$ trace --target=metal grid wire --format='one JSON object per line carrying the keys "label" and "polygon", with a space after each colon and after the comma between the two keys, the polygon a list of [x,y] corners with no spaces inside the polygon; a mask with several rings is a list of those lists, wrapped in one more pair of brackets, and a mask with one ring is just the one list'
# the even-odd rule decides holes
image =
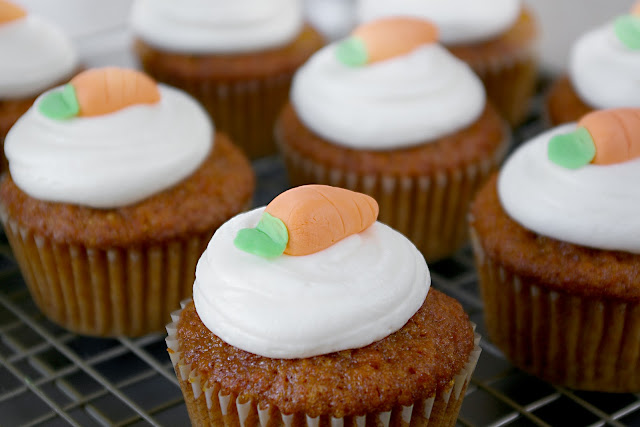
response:
{"label": "metal grid wire", "polygon": [[[36,308],[25,286],[4,236],[0,234],[0,426],[60,426],[64,425],[85,426],[180,426],[189,424],[188,415],[167,354],[163,334],[157,334],[135,339],[101,339],[82,337],[71,333],[49,322]],[[513,367],[488,340],[483,320],[483,313],[471,251],[466,248],[450,258],[430,265],[434,286],[460,301],[482,334],[483,351],[460,412],[458,426],[567,426],[640,426],[640,394],[612,394],[574,391],[548,384]],[[265,204],[287,186],[282,164],[278,157],[255,163],[259,185],[255,205]],[[515,141],[521,141],[541,130],[540,120],[535,117],[517,131]]]}

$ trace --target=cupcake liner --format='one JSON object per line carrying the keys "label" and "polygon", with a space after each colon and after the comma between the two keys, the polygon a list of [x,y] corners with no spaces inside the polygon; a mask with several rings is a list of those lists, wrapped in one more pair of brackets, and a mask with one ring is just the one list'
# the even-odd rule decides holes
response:
{"label": "cupcake liner", "polygon": [[55,242],[51,239],[31,232],[3,214],[2,220],[6,234],[26,283],[37,305],[47,317],[64,327],[78,333],[97,336],[114,336],[119,335],[136,336],[161,330],[165,323],[164,316],[172,310],[180,300],[191,295],[196,264],[212,235],[211,231],[153,245],[128,248],[94,248]]}
{"label": "cupcake liner", "polygon": [[577,389],[611,392],[640,392],[640,303],[632,303],[613,300],[590,298],[547,290],[544,285],[509,272],[499,263],[486,255],[475,231],[471,229],[472,242],[478,269],[484,306],[485,320],[490,338],[517,367],[553,383]]}
{"label": "cupcake liner", "polygon": [[[432,262],[454,253],[468,241],[467,223],[466,219],[468,207],[475,193],[497,167],[503,158],[510,143],[507,138],[496,151],[472,164],[466,165],[452,171],[423,176],[359,175],[353,171],[331,168],[302,156],[286,144],[279,142],[280,149],[283,154],[291,184],[295,186],[313,183],[336,186],[368,194],[377,200],[380,209],[378,219],[408,237],[423,254],[427,262]],[[281,141],[280,132],[276,131],[276,139]]]}
{"label": "cupcake liner", "polygon": [[521,123],[525,118],[530,108],[530,101],[535,93],[537,78],[537,55],[532,47],[511,56],[507,56],[488,58],[484,61],[476,61],[469,64],[484,83],[488,98],[506,120],[514,127]]}
{"label": "cupcake liner", "polygon": [[160,81],[184,90],[196,98],[205,108],[213,119],[217,129],[228,134],[237,146],[241,147],[248,157],[252,159],[277,153],[272,131],[279,112],[288,99],[289,91],[294,72],[293,71],[272,76],[247,80],[214,81],[216,80],[196,81],[181,76],[165,74],[161,71],[145,67],[145,71]]}
{"label": "cupcake liner", "polygon": [[193,426],[225,426],[229,427],[240,426],[246,427],[257,426],[315,427],[324,426],[338,427],[391,426],[454,426],[464,395],[481,352],[479,335],[475,334],[474,347],[464,368],[456,375],[447,389],[427,399],[416,401],[412,406],[396,406],[391,411],[370,413],[360,416],[334,417],[327,415],[312,417],[304,413],[284,414],[274,407],[238,397],[232,393],[225,393],[218,383],[210,384],[202,379],[198,373],[182,359],[180,346],[176,336],[177,324],[182,310],[190,300],[181,301],[181,309],[171,313],[172,322],[166,326],[167,334],[166,341],[170,358],[183,393],[191,421]]}

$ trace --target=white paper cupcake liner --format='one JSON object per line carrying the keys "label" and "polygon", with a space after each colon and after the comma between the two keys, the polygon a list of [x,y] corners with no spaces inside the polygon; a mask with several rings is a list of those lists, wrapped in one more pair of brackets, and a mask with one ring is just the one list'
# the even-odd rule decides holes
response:
{"label": "white paper cupcake liner", "polygon": [[472,242],[479,274],[486,324],[490,338],[505,354],[510,361],[523,370],[556,384],[578,389],[612,392],[640,392],[640,303],[584,297],[549,290],[542,284],[513,274],[485,253],[475,231],[471,229]]}
{"label": "white paper cupcake liner", "polygon": [[254,427],[259,426],[313,427],[328,426],[334,427],[397,426],[454,426],[467,387],[481,352],[479,335],[475,334],[474,347],[464,368],[456,375],[447,389],[427,399],[418,401],[410,406],[398,406],[387,412],[376,412],[363,415],[337,418],[327,415],[311,417],[303,413],[285,414],[274,407],[250,400],[243,400],[231,393],[225,393],[218,383],[210,384],[205,380],[183,360],[179,343],[176,336],[177,324],[182,310],[190,300],[181,301],[181,309],[171,313],[172,322],[166,326],[167,334],[166,342],[171,360],[183,393],[192,424],[198,426]]}
{"label": "white paper cupcake liner", "polygon": [[25,281],[36,304],[46,316],[63,327],[82,334],[101,336],[137,336],[162,329],[166,322],[165,317],[183,299],[191,296],[196,264],[212,235],[213,231],[143,247],[119,248],[96,248],[60,243],[29,231],[2,213],[4,229]]}
{"label": "white paper cupcake liner", "polygon": [[[378,219],[408,237],[422,253],[429,263],[453,254],[468,241],[467,211],[475,193],[498,166],[505,155],[510,143],[510,137],[501,143],[497,149],[486,157],[453,171],[412,177],[379,174],[361,175],[349,170],[330,168],[309,158],[304,157],[282,142],[280,132],[276,129],[276,136],[286,164],[291,184],[295,186],[313,183],[331,185],[365,193],[376,199],[380,209]],[[505,128],[505,135],[510,135],[509,131]]]}
{"label": "white paper cupcake liner", "polygon": [[189,92],[197,98],[209,112],[214,119],[217,128],[229,135],[235,144],[242,148],[245,153],[252,159],[274,154],[276,150],[272,129],[277,119],[277,115],[288,99],[290,85],[293,77],[293,72],[254,80],[219,82],[208,82],[199,86],[185,81],[182,85],[189,85]]}

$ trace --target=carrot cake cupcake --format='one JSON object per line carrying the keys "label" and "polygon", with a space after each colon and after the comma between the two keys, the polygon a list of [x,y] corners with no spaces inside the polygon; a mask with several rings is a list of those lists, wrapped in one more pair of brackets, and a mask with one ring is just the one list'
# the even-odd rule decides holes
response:
{"label": "carrot cake cupcake", "polygon": [[485,311],[485,318],[490,338],[516,366],[553,383],[579,389],[613,392],[640,392],[640,225],[636,209],[640,200],[640,139],[640,108],[594,111],[576,123],[562,125],[544,133],[521,146],[506,162],[499,174],[491,179],[479,193],[471,209],[470,222]]}
{"label": "carrot cake cupcake", "polygon": [[193,425],[264,426],[282,424],[296,426],[340,425],[412,425],[416,423],[453,426],[480,351],[473,327],[458,302],[431,288],[429,270],[420,252],[403,235],[376,221],[377,204],[371,197],[339,188],[315,185],[299,187],[281,194],[267,206],[236,216],[217,230],[198,264],[194,286],[194,300],[172,315],[175,323],[168,325],[168,347]]}
{"label": "carrot cake cupcake", "polygon": [[523,5],[521,0],[495,0],[487,1],[465,0],[429,1],[417,0],[357,0],[357,20],[364,22],[384,17],[397,16],[411,16],[432,20],[440,30],[440,40],[455,55],[470,65],[473,70],[480,76],[486,88],[488,97],[498,110],[512,125],[516,125],[524,119],[529,109],[529,101],[534,92],[537,75],[536,47],[537,35],[537,25],[530,11]]}
{"label": "carrot cake cupcake", "polygon": [[292,185],[318,183],[339,186],[371,195],[380,202],[380,220],[408,236],[430,262],[452,254],[467,241],[466,214],[472,195],[503,157],[510,136],[504,121],[486,100],[483,84],[469,67],[436,42],[436,28],[428,22],[415,18],[389,18],[365,24],[354,32],[352,37],[325,47],[313,56],[295,75],[290,101],[283,111],[276,127],[276,137],[282,150]]}
{"label": "carrot cake cupcake", "polygon": [[69,39],[56,27],[45,20],[31,14],[14,3],[4,0],[0,0],[0,67],[0,145],[4,140],[6,134],[18,118],[27,111],[37,96],[43,91],[68,80],[77,69],[78,64],[76,52]]}
{"label": "carrot cake cupcake", "polygon": [[555,81],[549,91],[546,101],[546,113],[552,126],[579,120],[584,115],[594,110],[623,107],[640,107],[640,85],[637,80],[640,75],[640,2],[637,2],[631,12],[585,34],[576,41],[570,54],[569,73]]}
{"label": "carrot cake cupcake", "polygon": [[127,335],[134,336],[161,329],[164,317],[182,299],[190,295],[197,260],[216,228],[249,205],[254,184],[252,171],[247,160],[223,134],[215,132],[209,117],[196,101],[182,91],[156,83],[139,71],[114,68],[86,70],[72,79],[70,83],[44,93],[8,133],[5,146],[10,171],[0,182],[0,214],[7,237],[35,302],[51,320],[78,333],[101,336]]}
{"label": "carrot cake cupcake", "polygon": [[273,138],[273,126],[278,113],[286,101],[293,73],[315,51],[324,44],[322,37],[312,28],[304,23],[301,0],[224,0],[210,1],[137,0],[133,4],[131,22],[137,38],[135,49],[145,71],[158,80],[187,91],[202,103],[214,119],[218,127],[229,135],[252,158],[276,153]]}

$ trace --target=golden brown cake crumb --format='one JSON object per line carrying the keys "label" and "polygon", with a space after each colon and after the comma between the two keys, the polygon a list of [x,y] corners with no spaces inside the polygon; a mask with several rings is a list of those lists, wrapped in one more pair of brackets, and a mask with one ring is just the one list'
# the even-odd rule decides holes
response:
{"label": "golden brown cake crumb", "polygon": [[234,146],[224,134],[217,133],[212,152],[196,172],[175,186],[133,205],[115,209],[104,210],[70,204],[41,201],[27,195],[16,186],[9,174],[5,175],[0,183],[0,201],[2,209],[22,226],[38,235],[45,236],[58,243],[73,244],[96,248],[129,246],[139,244],[150,244],[186,235],[215,229],[232,216],[241,211],[250,203],[254,185],[254,177],[249,163],[239,149]]}
{"label": "golden brown cake crumb", "polygon": [[565,242],[537,234],[524,228],[510,218],[501,206],[496,189],[497,174],[482,188],[472,206],[471,213],[471,225],[478,235],[479,241],[488,257],[495,260],[512,273],[548,289],[582,296],[624,300],[630,302],[640,302],[640,255],[625,252],[594,249]]}
{"label": "golden brown cake crumb", "polygon": [[305,413],[311,416],[329,414],[338,417],[390,410],[396,405],[410,405],[419,400],[430,397],[437,391],[443,391],[464,367],[474,347],[474,332],[466,314],[457,301],[431,288],[423,305],[404,327],[384,339],[362,348],[342,351],[303,359],[272,359],[249,353],[227,344],[208,330],[201,321],[192,302],[184,308],[178,323],[177,336],[184,361],[202,376],[202,383],[220,383],[223,391],[238,394],[241,399],[249,399],[274,405],[285,413]]}
{"label": "golden brown cake crumb", "polygon": [[330,168],[335,168],[360,174],[379,173],[405,176],[426,175],[451,171],[472,163],[476,163],[496,152],[506,139],[504,124],[501,118],[491,106],[487,105],[481,116],[472,124],[464,129],[431,142],[408,148],[383,151],[354,149],[335,145],[315,134],[302,123],[289,102],[282,113],[277,127],[281,135],[280,142],[289,146],[304,158],[309,158]]}
{"label": "golden brown cake crumb", "polygon": [[[145,70],[159,80],[171,85],[174,77],[179,83],[188,78],[196,87],[203,81],[209,81],[232,82],[238,80],[256,79],[281,74],[291,73],[309,58],[324,42],[321,35],[308,25],[293,42],[285,46],[259,52],[220,54],[195,54],[191,55],[183,52],[173,53],[156,49],[141,40],[136,41],[135,48]],[[182,88],[189,92],[188,88]]]}

